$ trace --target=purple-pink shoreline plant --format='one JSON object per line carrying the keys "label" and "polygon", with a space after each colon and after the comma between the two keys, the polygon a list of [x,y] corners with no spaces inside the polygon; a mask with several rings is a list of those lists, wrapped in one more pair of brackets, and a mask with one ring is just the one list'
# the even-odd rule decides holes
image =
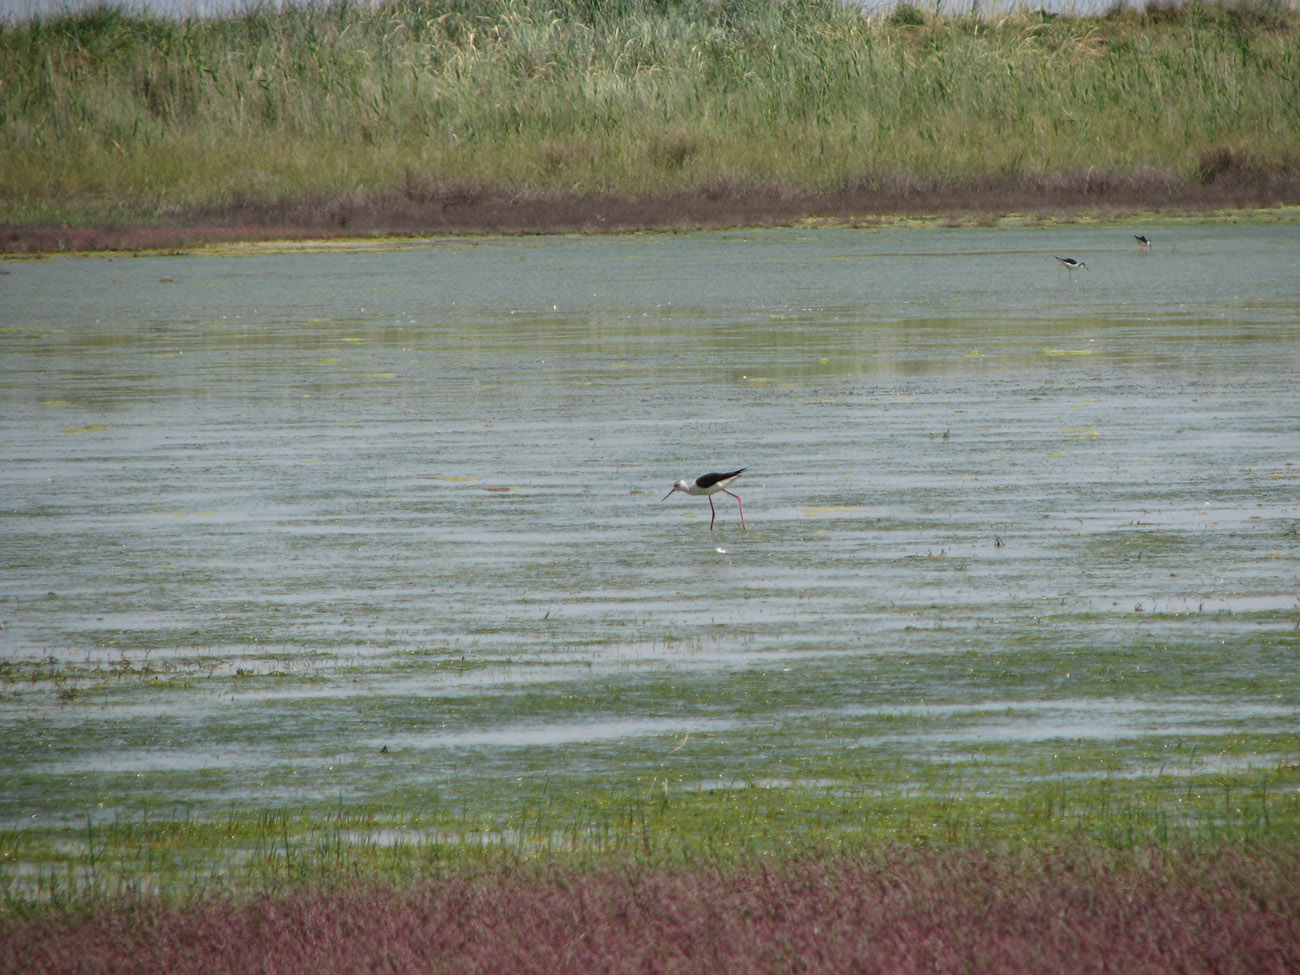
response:
{"label": "purple-pink shoreline plant", "polygon": [[135,895],[89,902],[74,909],[34,906],[9,913],[0,929],[0,973],[326,974],[363,972],[440,973],[727,973],[731,975],[806,972],[921,973],[1235,973],[1265,975],[1300,972],[1300,846],[1205,852],[1071,850],[891,850],[726,864],[662,865],[633,859],[586,866],[531,862],[449,873],[399,885],[378,883],[245,895],[198,893],[183,904]]}

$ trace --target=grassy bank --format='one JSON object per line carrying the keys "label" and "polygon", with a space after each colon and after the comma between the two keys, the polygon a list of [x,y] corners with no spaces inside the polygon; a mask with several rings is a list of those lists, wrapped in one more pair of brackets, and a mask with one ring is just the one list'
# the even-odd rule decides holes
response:
{"label": "grassy bank", "polygon": [[58,224],[155,226],[248,225],[293,230],[598,229],[737,222],[967,205],[994,209],[1062,205],[1180,206],[1269,205],[1300,201],[1300,19],[1293,8],[1266,0],[1219,5],[1159,5],[1084,18],[1001,11],[944,18],[906,7],[874,17],[818,0],[655,3],[505,0],[397,1],[374,8],[338,3],[219,19],[162,20],[105,9],[6,26],[0,32],[0,220],[8,228]]}

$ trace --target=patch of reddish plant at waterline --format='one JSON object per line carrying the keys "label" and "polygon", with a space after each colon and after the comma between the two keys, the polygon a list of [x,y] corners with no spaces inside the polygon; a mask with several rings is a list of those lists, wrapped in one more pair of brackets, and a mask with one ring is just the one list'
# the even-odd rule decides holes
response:
{"label": "patch of reddish plant at waterline", "polygon": [[1300,970],[1300,847],[1206,853],[1067,851],[896,850],[723,865],[666,866],[631,860],[581,867],[533,862],[457,871],[411,884],[350,886],[241,896],[201,894],[180,906],[145,897],[100,899],[72,909],[35,905],[11,911],[0,927],[0,971],[31,973],[255,973],[329,975],[346,972],[567,973],[681,972],[737,975],[796,972],[989,973],[1294,973]]}

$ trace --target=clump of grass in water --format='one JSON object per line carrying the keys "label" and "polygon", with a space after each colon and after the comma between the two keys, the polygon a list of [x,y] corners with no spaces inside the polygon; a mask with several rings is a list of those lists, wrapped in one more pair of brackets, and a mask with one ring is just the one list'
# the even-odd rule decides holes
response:
{"label": "clump of grass in water", "polygon": [[1221,185],[1296,176],[1300,132],[1290,80],[1300,69],[1296,14],[1278,4],[1164,5],[1147,15],[1117,10],[1100,17],[1048,17],[1008,10],[949,17],[901,5],[890,15],[866,19],[853,4],[733,0],[666,5],[502,0],[442,4],[402,0],[382,5],[297,5],[208,19],[156,19],[103,8],[17,24],[0,31],[0,165],[7,176],[0,200],[6,219],[121,218],[124,212],[164,223],[183,207],[234,208],[252,201],[304,199],[320,220],[346,223],[364,212],[367,193],[401,201],[412,186],[435,213],[451,212],[486,186],[564,193],[737,193],[754,184],[825,193],[863,186],[902,197],[957,180],[973,188],[1003,182],[1101,193],[1124,178],[1158,189],[1179,180]]}

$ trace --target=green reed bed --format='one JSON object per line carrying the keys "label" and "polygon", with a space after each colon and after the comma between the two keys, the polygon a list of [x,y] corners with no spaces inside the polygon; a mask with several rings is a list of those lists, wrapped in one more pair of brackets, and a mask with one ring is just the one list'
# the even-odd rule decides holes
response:
{"label": "green reed bed", "polygon": [[740,185],[777,185],[824,194],[864,185],[906,190],[929,181],[1063,181],[1100,192],[1114,178],[1155,185],[1292,178],[1300,167],[1300,20],[1292,8],[1266,0],[1057,17],[1007,10],[953,17],[923,15],[909,7],[871,17],[838,2],[751,0],[595,3],[578,0],[401,0],[372,7],[342,2],[214,19],[161,19],[104,9],[5,25],[0,31],[0,216],[5,222],[126,217],[164,221],[184,208],[252,199],[387,194],[457,203],[490,186],[537,192],[644,194],[715,192]]}

